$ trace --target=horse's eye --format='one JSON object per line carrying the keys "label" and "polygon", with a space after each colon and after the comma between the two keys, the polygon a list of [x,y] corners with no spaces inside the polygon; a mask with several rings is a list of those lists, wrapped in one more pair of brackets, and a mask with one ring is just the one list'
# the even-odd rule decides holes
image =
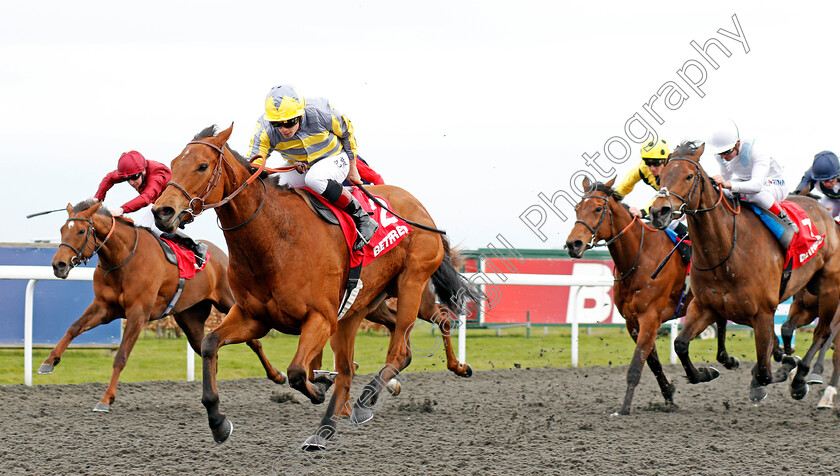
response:
{"label": "horse's eye", "polygon": [[79,230],[77,233],[77,235],[83,235],[85,232],[85,230]]}
{"label": "horse's eye", "polygon": [[602,211],[602,207],[598,207],[593,211],[596,213],[600,213]]}
{"label": "horse's eye", "polygon": [[198,170],[199,172],[203,172],[203,171],[207,170],[209,164],[203,163],[199,166]]}
{"label": "horse's eye", "polygon": [[687,181],[692,180],[694,176],[693,174],[689,174],[686,178]]}

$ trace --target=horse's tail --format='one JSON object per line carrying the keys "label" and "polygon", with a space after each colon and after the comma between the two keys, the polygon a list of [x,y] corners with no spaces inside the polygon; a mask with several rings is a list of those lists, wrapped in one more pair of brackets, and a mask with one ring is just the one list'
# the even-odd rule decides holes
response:
{"label": "horse's tail", "polygon": [[485,297],[478,287],[461,275],[455,267],[460,265],[463,261],[458,252],[450,248],[446,235],[442,235],[444,250],[444,257],[442,262],[431,278],[435,293],[442,304],[454,312],[463,313],[467,301],[479,302]]}

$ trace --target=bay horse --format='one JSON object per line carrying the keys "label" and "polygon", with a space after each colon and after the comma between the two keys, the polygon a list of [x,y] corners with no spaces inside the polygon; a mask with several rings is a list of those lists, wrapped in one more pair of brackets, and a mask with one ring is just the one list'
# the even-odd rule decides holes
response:
{"label": "bay horse", "polygon": [[[337,418],[349,415],[351,423],[362,423],[373,417],[373,405],[385,384],[407,366],[411,359],[407,335],[417,316],[424,291],[432,280],[436,294],[447,308],[461,311],[462,299],[479,296],[453,266],[446,236],[433,231],[435,224],[423,205],[407,192],[391,185],[373,186],[369,190],[389,202],[392,211],[417,225],[400,243],[362,269],[361,276],[364,285],[348,312],[339,321],[338,312],[351,257],[340,229],[323,221],[313,213],[300,195],[287,188],[257,180],[264,166],[252,174],[249,162],[226,146],[233,125],[213,136],[214,126],[201,131],[171,163],[172,181],[153,206],[157,227],[170,231],[208,208],[214,208],[231,254],[229,280],[236,302],[221,324],[202,341],[203,377],[202,402],[207,410],[209,425],[216,443],[225,442],[232,430],[232,424],[219,410],[219,398],[216,380],[219,347],[260,337],[272,329],[300,336],[297,350],[287,370],[290,385],[316,403],[324,402],[327,389],[334,383],[334,390],[319,429],[302,444],[305,450],[322,450],[335,433]],[[389,296],[398,298],[395,329],[390,338],[386,362],[372,381],[366,385],[351,411],[349,389],[354,375],[353,356],[356,333],[360,321]],[[335,354],[336,381],[324,377],[311,379],[311,364],[329,340]]]}
{"label": "bay horse", "polygon": [[[580,259],[585,251],[604,241],[614,262],[617,275],[613,289],[616,306],[625,320],[627,331],[637,344],[627,374],[627,388],[623,404],[618,414],[629,415],[634,391],[639,382],[645,361],[655,376],[666,403],[673,405],[674,384],[669,383],[658,357],[655,342],[659,328],[665,322],[685,315],[686,306],[693,298],[691,291],[684,293],[687,266],[679,256],[671,256],[654,279],[650,277],[673,248],[673,243],[666,233],[650,228],[631,214],[627,207],[616,199],[613,189],[614,178],[605,184],[597,182],[592,183],[585,177],[582,184],[587,191],[575,208],[577,219],[566,241],[569,256]],[[724,344],[726,320],[718,320],[718,347],[717,360],[730,370],[739,367],[738,359],[728,355]]]}
{"label": "bay horse", "polygon": [[773,331],[774,312],[778,304],[804,289],[816,295],[818,314],[832,319],[820,319],[814,333],[814,341],[803,359],[799,361],[790,391],[793,398],[802,399],[808,391],[806,379],[812,357],[829,338],[831,321],[836,318],[840,296],[840,236],[829,212],[815,200],[807,197],[788,197],[806,212],[818,233],[825,234],[825,243],[808,262],[793,270],[782,295],[780,295],[785,255],[778,242],[755,213],[741,213],[713,183],[699,162],[705,146],[685,141],[671,154],[660,176],[660,190],[651,207],[652,225],[663,229],[675,215],[686,214],[694,253],[691,286],[697,293],[687,310],[685,324],[674,344],[690,383],[706,382],[716,377],[706,368],[695,368],[688,355],[689,342],[711,323],[722,318],[753,327],[757,359],[750,390],[750,399],[755,402],[766,397],[766,384],[787,380],[787,370],[772,375],[770,369],[770,357],[778,343]]}
{"label": "bay horse", "polygon": [[[120,318],[126,318],[125,329],[113,363],[113,373],[105,393],[93,410],[107,413],[115,399],[118,379],[141,332],[149,321],[163,318],[179,285],[179,272],[177,267],[168,262],[160,245],[149,231],[136,227],[127,219],[115,218],[97,199],[89,199],[74,206],[67,204],[68,218],[61,228],[61,243],[52,260],[53,271],[56,277],[64,279],[75,265],[86,262],[96,254],[99,258],[93,281],[94,299],[81,316],[69,328],[38,370],[39,375],[52,373],[71,341],[81,333]],[[223,314],[235,303],[228,282],[228,259],[224,252],[206,240],[211,257],[202,271],[197,271],[194,277],[186,280],[180,297],[170,310],[194,351],[200,354],[205,322],[213,306]],[[248,344],[258,356],[270,380],[281,385],[286,378],[269,363],[258,340],[249,340]]]}

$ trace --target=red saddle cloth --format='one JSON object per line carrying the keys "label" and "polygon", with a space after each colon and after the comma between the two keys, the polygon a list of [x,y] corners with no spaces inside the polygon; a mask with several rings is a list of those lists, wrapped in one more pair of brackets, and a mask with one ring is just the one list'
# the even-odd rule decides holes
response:
{"label": "red saddle cloth", "polygon": [[210,258],[210,252],[208,251],[205,261],[199,269],[196,269],[196,259],[194,253],[186,248],[181,244],[165,238],[160,237],[161,240],[167,243],[174,252],[177,258],[179,273],[179,278],[190,279],[194,277],[197,271],[203,270]]}
{"label": "red saddle cloth", "polygon": [[797,226],[799,228],[799,232],[795,234],[787,251],[785,265],[792,263],[792,270],[809,261],[825,243],[825,234],[820,234],[803,209],[798,205],[787,200],[780,203],[786,213]]}
{"label": "red saddle cloth", "polygon": [[[354,267],[360,264],[364,266],[369,264],[376,258],[398,245],[404,237],[410,233],[411,229],[407,223],[380,207],[366,196],[359,188],[353,186],[351,193],[365,211],[372,212],[371,217],[379,224],[379,228],[374,234],[369,243],[360,251],[353,251],[353,246],[357,237],[357,231],[352,218],[345,212],[339,209],[320,195],[305,187],[303,187],[321,202],[332,210],[338,220],[351,256],[350,267]],[[391,208],[390,204],[384,199],[377,196],[378,200],[389,208]]]}

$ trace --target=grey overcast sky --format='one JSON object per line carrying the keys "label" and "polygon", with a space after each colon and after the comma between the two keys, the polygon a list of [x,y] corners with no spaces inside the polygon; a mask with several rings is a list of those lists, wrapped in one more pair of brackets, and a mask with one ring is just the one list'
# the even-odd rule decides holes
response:
{"label": "grey overcast sky", "polygon": [[[561,201],[555,202],[568,219],[559,218],[539,199],[570,190],[570,179],[581,171],[623,174],[638,162],[639,145],[630,140],[624,126],[636,114],[670,144],[686,138],[704,138],[715,123],[732,117],[747,137],[757,137],[785,167],[787,181],[796,183],[816,153],[827,148],[840,152],[838,129],[837,5],[829,2],[796,5],[766,2],[574,2],[445,1],[193,2],[68,2],[48,0],[39,2],[5,2],[0,8],[0,198],[3,204],[0,243],[57,238],[64,212],[28,220],[25,215],[89,198],[123,151],[134,149],[167,166],[194,134],[209,124],[235,125],[230,146],[244,152],[268,91],[273,84],[292,83],[306,96],[323,96],[353,121],[361,154],[392,184],[405,188],[421,200],[455,243],[471,249],[498,243],[498,235],[517,248],[561,248],[572,225],[574,212]],[[211,210],[187,228],[187,233],[225,246]],[[125,183],[111,190],[105,204],[115,208],[137,194]],[[650,199],[653,190],[639,187],[626,200],[641,206]],[[630,158],[623,159],[622,140],[631,146]],[[709,47],[706,59],[690,42]],[[588,168],[582,155],[596,156]],[[727,52],[706,41],[714,37]],[[629,130],[641,134],[639,120]]]}

